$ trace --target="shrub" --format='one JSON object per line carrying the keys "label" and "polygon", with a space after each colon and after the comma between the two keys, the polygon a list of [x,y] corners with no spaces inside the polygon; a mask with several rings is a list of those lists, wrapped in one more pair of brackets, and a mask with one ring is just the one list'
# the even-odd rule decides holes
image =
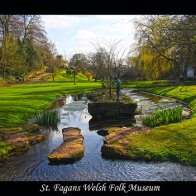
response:
{"label": "shrub", "polygon": [[51,110],[49,111],[45,111],[42,113],[37,114],[36,117],[36,122],[38,125],[49,126],[56,126],[59,121],[59,119],[60,119],[57,111],[55,110]]}
{"label": "shrub", "polygon": [[158,109],[155,113],[154,115],[145,117],[143,119],[143,123],[145,126],[152,127],[158,126],[163,124],[167,124],[175,122],[180,122],[182,119],[182,108],[178,107],[177,107],[173,109],[164,109],[162,110]]}

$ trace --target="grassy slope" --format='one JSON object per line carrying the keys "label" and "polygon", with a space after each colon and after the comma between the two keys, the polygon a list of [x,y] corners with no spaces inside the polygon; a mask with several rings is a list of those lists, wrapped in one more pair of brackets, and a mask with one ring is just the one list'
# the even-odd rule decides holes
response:
{"label": "grassy slope", "polygon": [[43,82],[28,84],[20,84],[2,87],[0,87],[0,128],[5,127],[13,127],[21,125],[25,123],[27,119],[34,116],[35,114],[48,107],[53,100],[63,95],[68,94],[72,94],[86,91],[91,90],[95,88],[100,87],[100,83],[90,82],[87,79],[84,75],[80,74],[76,77],[77,84],[75,86],[73,83],[73,78],[70,76],[65,74],[66,78],[62,76],[62,72],[59,72],[55,78],[55,82],[52,82],[51,78],[47,81]]}
{"label": "grassy slope", "polygon": [[165,83],[166,84],[154,84],[151,82],[134,82],[123,86],[126,87],[131,87],[138,88],[142,90],[161,95],[176,98],[185,102],[187,102],[193,111],[193,115],[191,119],[182,122],[159,127],[153,128],[149,134],[144,135],[135,133],[127,137],[130,142],[126,146],[132,153],[133,159],[148,160],[167,160],[180,162],[182,163],[196,166],[196,85],[184,86],[169,86]]}

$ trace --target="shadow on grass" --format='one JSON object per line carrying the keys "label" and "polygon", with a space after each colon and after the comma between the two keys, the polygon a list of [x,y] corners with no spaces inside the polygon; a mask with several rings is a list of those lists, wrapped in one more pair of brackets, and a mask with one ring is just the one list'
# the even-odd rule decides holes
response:
{"label": "shadow on grass", "polygon": [[169,92],[175,89],[177,87],[168,87],[166,90],[165,88],[161,89],[159,88],[161,87],[152,86],[148,87],[144,87],[146,88],[142,87],[138,87],[138,89],[140,89],[144,91],[146,90],[148,93],[149,91],[153,93],[158,92],[159,95],[165,95]]}
{"label": "shadow on grass", "polygon": [[190,103],[196,99],[196,95],[189,97],[183,100],[186,101],[184,102]]}

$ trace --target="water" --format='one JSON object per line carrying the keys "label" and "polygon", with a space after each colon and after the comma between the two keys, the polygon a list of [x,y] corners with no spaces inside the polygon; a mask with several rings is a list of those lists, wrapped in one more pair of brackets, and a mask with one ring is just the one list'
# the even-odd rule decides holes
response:
{"label": "water", "polygon": [[140,92],[135,89],[122,89],[121,92],[128,96],[132,98],[134,102],[136,102],[138,106],[137,109],[138,110],[140,114],[136,115],[135,114],[136,123],[132,125],[142,126],[142,119],[144,116],[151,115],[158,109],[167,109],[171,108],[180,107],[183,109],[183,116],[186,118],[190,117],[191,111],[187,106],[180,102],[177,102],[175,99],[162,97],[160,96],[156,96],[148,93]]}
{"label": "water", "polygon": [[[103,137],[98,135],[96,131],[89,131],[89,121],[92,117],[88,114],[87,105],[88,101],[85,96],[76,96],[76,97],[68,95],[65,100],[66,104],[59,109],[60,117],[60,121],[57,131],[47,130],[43,130],[46,136],[45,140],[33,146],[25,153],[11,158],[2,163],[0,167],[0,180],[9,181],[38,181],[42,180],[53,181],[59,180],[60,181],[106,181],[158,181],[192,181],[196,179],[196,168],[188,166],[184,166],[180,164],[167,162],[157,163],[152,162],[150,163],[127,160],[110,160],[102,158],[101,153],[101,147],[103,144]],[[50,165],[47,157],[49,153],[63,142],[62,131],[61,133],[62,128],[71,127],[79,127],[84,138],[84,144],[85,152],[83,158],[73,164]],[[150,104],[154,104],[151,98],[147,99],[144,96],[143,99]],[[137,98],[143,96],[138,94]],[[127,90],[126,90],[127,93],[132,93]]]}

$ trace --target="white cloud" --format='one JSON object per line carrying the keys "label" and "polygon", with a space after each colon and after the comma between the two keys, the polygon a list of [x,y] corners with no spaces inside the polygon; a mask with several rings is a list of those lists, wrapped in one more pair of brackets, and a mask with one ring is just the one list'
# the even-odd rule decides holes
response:
{"label": "white cloud", "polygon": [[76,34],[76,39],[77,37],[78,41],[82,42],[85,41],[83,42],[89,41],[95,39],[96,39],[97,35],[97,34],[92,31],[84,29],[80,30],[78,30]]}
{"label": "white cloud", "polygon": [[88,55],[89,51],[94,52],[93,48],[89,47],[91,46],[85,45],[80,45],[82,46],[78,46],[74,47],[74,46],[69,48],[69,52],[67,54],[68,58],[71,58],[73,54],[80,53],[84,53],[82,54]]}
{"label": "white cloud", "polygon": [[42,18],[43,21],[45,26],[50,29],[55,28],[61,29],[67,27],[71,26],[80,22],[80,18],[78,17],[69,16],[63,15],[43,15]]}
{"label": "white cloud", "polygon": [[77,52],[84,52],[84,53],[92,51],[94,46],[93,43],[99,42],[100,43],[104,42],[109,43],[115,40],[123,40],[122,44],[125,48],[130,46],[134,41],[133,37],[135,28],[133,24],[134,20],[142,17],[138,15],[43,15],[42,18],[45,23],[46,30],[54,42],[55,40],[58,51],[62,53],[66,52],[69,56]]}
{"label": "white cloud", "polygon": [[98,19],[105,20],[114,20],[119,18],[119,16],[117,15],[96,15],[97,20]]}

